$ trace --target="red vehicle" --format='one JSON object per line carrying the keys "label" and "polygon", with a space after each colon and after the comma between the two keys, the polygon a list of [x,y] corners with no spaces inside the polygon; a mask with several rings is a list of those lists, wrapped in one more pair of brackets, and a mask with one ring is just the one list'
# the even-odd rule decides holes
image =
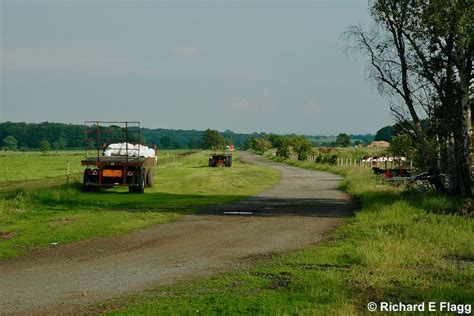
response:
{"label": "red vehicle", "polygon": [[208,162],[209,167],[231,167],[232,165],[232,155],[228,153],[218,154],[219,153],[215,153],[211,155],[210,154],[209,160],[209,164]]}
{"label": "red vehicle", "polygon": [[84,170],[83,187],[84,191],[88,191],[92,189],[98,189],[102,187],[108,188],[118,186],[128,186],[129,192],[140,193],[144,192],[145,187],[152,187],[154,182],[154,167],[156,163],[156,145],[151,148],[141,145],[140,122],[89,121],[85,121],[85,130],[86,157],[80,162],[84,166],[89,166]]}

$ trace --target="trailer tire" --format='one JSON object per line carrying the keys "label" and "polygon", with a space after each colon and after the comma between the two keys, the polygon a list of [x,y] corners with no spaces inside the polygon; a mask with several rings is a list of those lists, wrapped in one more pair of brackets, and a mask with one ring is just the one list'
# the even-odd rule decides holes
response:
{"label": "trailer tire", "polygon": [[212,167],[212,159],[209,159],[208,166],[208,167]]}
{"label": "trailer tire", "polygon": [[137,192],[137,185],[136,187],[137,181],[137,176],[132,176],[129,182],[128,191],[128,192],[133,193]]}
{"label": "trailer tire", "polygon": [[144,169],[142,169],[139,173],[137,179],[138,185],[136,188],[136,192],[139,193],[144,193],[144,190],[146,182],[146,173]]}
{"label": "trailer tire", "polygon": [[82,190],[83,192],[87,192],[90,191],[90,186],[88,184],[90,181],[90,177],[87,173],[91,171],[91,170],[92,169],[88,168],[84,170],[83,182],[83,186]]}
{"label": "trailer tire", "polygon": [[233,160],[232,157],[228,157],[228,167],[232,167]]}
{"label": "trailer tire", "polygon": [[154,170],[155,169],[152,168],[148,169],[147,174],[147,182],[146,180],[147,187],[153,187],[154,183]]}

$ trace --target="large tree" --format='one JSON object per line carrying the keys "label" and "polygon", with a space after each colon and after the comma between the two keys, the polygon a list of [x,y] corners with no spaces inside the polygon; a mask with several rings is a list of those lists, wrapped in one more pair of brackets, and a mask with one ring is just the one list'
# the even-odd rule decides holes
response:
{"label": "large tree", "polygon": [[377,132],[374,139],[376,141],[384,141],[391,142],[394,136],[396,136],[396,128],[393,126],[386,126],[377,131]]}
{"label": "large tree", "polygon": [[[471,196],[471,179],[469,169],[469,151],[471,131],[471,99],[469,95],[469,82],[472,78],[472,67],[473,39],[472,34],[473,6],[469,0],[375,0],[370,3],[370,11],[375,23],[374,27],[367,32],[360,27],[352,27],[346,34],[355,45],[351,47],[363,52],[369,57],[370,77],[376,81],[380,91],[389,95],[392,101],[391,108],[398,120],[399,126],[402,130],[413,138],[423,158],[425,169],[432,177],[433,184],[440,190],[446,192],[447,188],[441,178],[441,173],[450,173],[450,193]],[[443,155],[451,159],[453,168],[447,168],[447,164],[443,164]],[[429,124],[422,124],[422,118],[427,118]]]}
{"label": "large tree", "polygon": [[15,137],[14,137],[10,135],[8,136],[7,136],[3,139],[3,143],[6,149],[9,150],[16,150],[18,145],[18,142]]}
{"label": "large tree", "polygon": [[340,146],[346,147],[350,146],[351,142],[351,138],[347,134],[343,133],[339,133],[341,134],[338,134],[336,140],[336,144]]}
{"label": "large tree", "polygon": [[217,149],[222,147],[224,140],[220,133],[219,132],[215,130],[207,129],[204,133],[202,139],[205,148],[208,149]]}

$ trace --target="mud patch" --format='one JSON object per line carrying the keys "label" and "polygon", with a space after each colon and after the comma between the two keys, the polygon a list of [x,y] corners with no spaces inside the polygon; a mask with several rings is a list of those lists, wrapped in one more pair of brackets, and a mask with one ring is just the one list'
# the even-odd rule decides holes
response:
{"label": "mud patch", "polygon": [[240,258],[241,261],[246,262],[253,262],[259,260],[261,260],[272,259],[275,255],[271,253],[257,253],[259,254],[254,254]]}
{"label": "mud patch", "polygon": [[303,263],[299,263],[301,264],[286,264],[289,266],[293,268],[307,270],[330,270],[334,269],[339,270],[348,270],[353,266],[349,265],[341,265],[323,264]]}
{"label": "mud patch", "polygon": [[12,232],[4,232],[0,231],[0,241],[3,241],[8,240],[14,237],[16,234]]}
{"label": "mud patch", "polygon": [[266,287],[266,289],[277,289],[284,288],[288,287],[292,280],[295,278],[292,273],[288,272],[282,272],[278,275],[273,274],[269,273],[257,272],[250,272],[251,275],[263,278],[269,280],[269,284]]}

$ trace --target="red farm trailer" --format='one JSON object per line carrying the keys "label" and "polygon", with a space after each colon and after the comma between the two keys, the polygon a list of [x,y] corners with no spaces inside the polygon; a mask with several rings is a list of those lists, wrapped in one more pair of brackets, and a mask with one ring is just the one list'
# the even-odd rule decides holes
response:
{"label": "red farm trailer", "polygon": [[154,167],[156,163],[156,145],[152,148],[141,145],[140,122],[96,121],[86,121],[84,130],[85,136],[86,151],[85,158],[81,162],[82,165],[87,167],[84,171],[83,184],[84,191],[88,191],[93,189],[97,190],[102,187],[107,188],[119,186],[128,186],[129,192],[140,193],[144,192],[145,187],[152,187],[154,182]]}

